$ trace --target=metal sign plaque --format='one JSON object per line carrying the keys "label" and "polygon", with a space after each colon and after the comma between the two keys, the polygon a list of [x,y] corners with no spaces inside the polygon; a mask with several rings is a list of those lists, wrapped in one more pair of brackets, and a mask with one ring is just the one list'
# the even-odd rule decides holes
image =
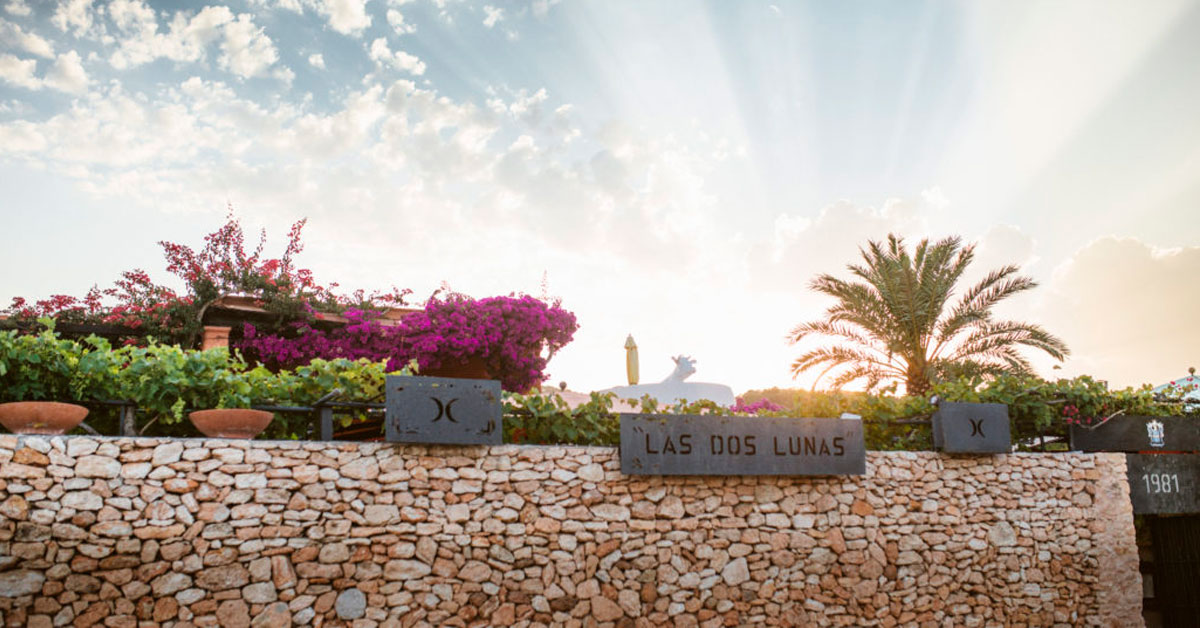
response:
{"label": "metal sign plaque", "polygon": [[630,475],[864,475],[866,453],[861,419],[735,417],[707,415],[670,415],[620,414],[620,456],[622,473]]}
{"label": "metal sign plaque", "polygon": [[502,444],[501,388],[499,381],[417,376],[390,376],[386,377],[386,441],[394,442],[440,444],[495,445]]}
{"label": "metal sign plaque", "polygon": [[1006,453],[1011,451],[1010,425],[1007,405],[999,403],[980,403],[942,402],[933,416],[932,421],[934,443],[935,447],[949,453]]}
{"label": "metal sign plaque", "polygon": [[1126,454],[1127,472],[1134,514],[1177,514],[1200,513],[1200,455],[1166,454]]}
{"label": "metal sign plaque", "polygon": [[1086,452],[1101,451],[1129,452],[1150,451],[1191,452],[1200,451],[1200,421],[1194,418],[1181,417],[1115,416],[1097,427],[1070,426],[1071,449]]}

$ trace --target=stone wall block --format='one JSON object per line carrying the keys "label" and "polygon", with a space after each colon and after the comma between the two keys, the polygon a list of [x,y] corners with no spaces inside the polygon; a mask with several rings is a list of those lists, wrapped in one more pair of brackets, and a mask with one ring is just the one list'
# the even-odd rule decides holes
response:
{"label": "stone wall block", "polygon": [[1140,583],[1123,457],[1100,454],[1017,455],[949,458],[930,452],[869,453],[867,476],[846,478],[634,477],[620,475],[616,449],[597,447],[432,447],[407,445],[85,437],[0,437],[0,614],[5,622],[29,625],[328,625],[367,626],[516,624],[632,626],[804,625],[1136,625],[1140,620]]}

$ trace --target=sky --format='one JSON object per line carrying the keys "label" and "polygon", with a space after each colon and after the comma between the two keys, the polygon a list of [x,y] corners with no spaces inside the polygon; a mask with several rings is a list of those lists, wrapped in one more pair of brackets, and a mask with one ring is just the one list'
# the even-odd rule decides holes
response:
{"label": "sky", "polygon": [[443,284],[475,296],[548,291],[579,317],[577,338],[550,361],[549,379],[583,391],[625,384],[624,338],[631,333],[639,345],[643,383],[665,378],[679,353],[698,360],[693,381],[724,383],[736,390],[814,384],[811,374],[792,379],[789,364],[800,352],[785,339],[793,325],[818,318],[830,303],[807,287],[817,273],[842,276],[866,243],[896,233],[911,241],[955,235],[977,245],[973,276],[1012,263],[1041,285],[997,307],[997,316],[1037,322],[1065,340],[1073,353],[1061,366],[1030,353],[1043,377],[1091,374],[1115,387],[1167,382],[1200,361],[1200,1],[824,2],[329,0],[190,2],[0,0],[0,303],[110,285],[125,269],[142,268],[169,284],[158,240],[200,245],[232,205],[250,233],[267,230],[267,254],[281,254],[292,222],[308,217],[300,265],[345,288],[411,288],[419,301]]}

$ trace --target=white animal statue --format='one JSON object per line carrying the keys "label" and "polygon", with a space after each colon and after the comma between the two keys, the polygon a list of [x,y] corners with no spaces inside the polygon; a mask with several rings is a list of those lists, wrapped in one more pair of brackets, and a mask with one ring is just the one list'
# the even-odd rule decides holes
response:
{"label": "white animal statue", "polygon": [[622,399],[639,399],[648,394],[659,402],[660,406],[674,403],[681,400],[692,401],[709,400],[724,406],[732,406],[736,401],[731,387],[722,384],[685,382],[684,380],[696,372],[696,360],[689,356],[680,355],[671,357],[675,364],[674,370],[661,383],[620,386],[607,389],[600,392],[612,392]]}
{"label": "white animal statue", "polygon": [[696,372],[695,361],[692,357],[680,355],[681,356],[673,356],[672,359],[676,365],[674,371],[664,379],[662,383],[675,382],[682,382]]}

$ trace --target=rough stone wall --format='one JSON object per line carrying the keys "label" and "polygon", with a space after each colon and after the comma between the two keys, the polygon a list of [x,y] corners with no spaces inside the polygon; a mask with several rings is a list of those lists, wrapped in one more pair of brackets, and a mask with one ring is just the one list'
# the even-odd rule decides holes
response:
{"label": "rough stone wall", "polygon": [[1104,626],[1118,627],[1143,625],[1142,604],[1144,594],[1139,564],[1140,560],[1137,546],[1128,542],[1135,537],[1132,508],[1125,455],[1118,453],[1101,454],[1105,459],[1098,467],[1100,474],[1095,494],[1094,543],[1099,551],[1100,573],[1127,574],[1123,579],[1113,578],[1102,579],[1098,590],[1101,620]]}
{"label": "rough stone wall", "polygon": [[928,453],[871,453],[863,478],[659,478],[622,476],[614,449],[571,447],[441,448],[364,444],[0,436],[0,624],[33,626],[242,625],[552,625],[723,626],[751,624],[877,626],[1105,625],[1140,616],[1113,608],[1135,602],[1140,591],[1130,509],[1119,505],[1124,466],[1119,456],[1084,454],[951,457]]}

